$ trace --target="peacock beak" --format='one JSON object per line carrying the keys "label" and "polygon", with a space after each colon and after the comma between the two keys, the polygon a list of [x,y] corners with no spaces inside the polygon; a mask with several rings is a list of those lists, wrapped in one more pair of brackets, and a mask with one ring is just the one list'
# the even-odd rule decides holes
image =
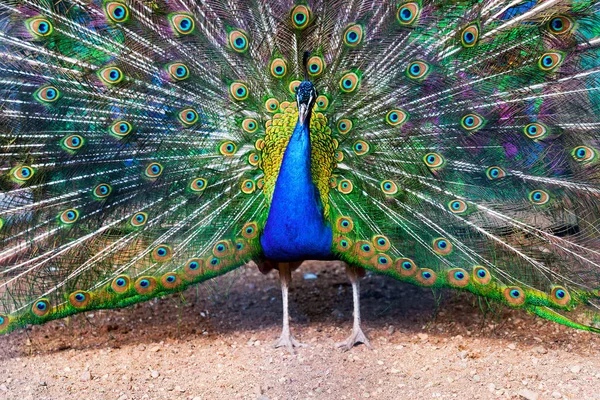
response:
{"label": "peacock beak", "polygon": [[304,124],[310,110],[308,106],[308,104],[300,103],[298,106],[298,113],[299,113],[298,117],[300,124]]}

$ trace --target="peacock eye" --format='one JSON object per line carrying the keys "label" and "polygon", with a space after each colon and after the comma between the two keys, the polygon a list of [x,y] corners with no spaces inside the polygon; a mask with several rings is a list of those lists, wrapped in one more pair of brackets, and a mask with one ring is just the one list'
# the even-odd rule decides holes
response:
{"label": "peacock eye", "polygon": [[65,137],[62,141],[62,145],[68,150],[76,150],[80,149],[83,145],[84,144],[84,140],[81,136],[77,135],[72,135]]}
{"label": "peacock eye", "polygon": [[313,77],[319,75],[323,72],[324,68],[324,63],[322,58],[318,56],[313,56],[308,60],[307,65],[308,74]]}
{"label": "peacock eye", "polygon": [[230,141],[225,141],[227,142],[223,142],[219,147],[219,153],[225,156],[231,156],[236,153],[237,147],[234,142]]}
{"label": "peacock eye", "polygon": [[248,223],[243,227],[242,232],[242,236],[246,238],[247,239],[252,239],[256,237],[257,236],[258,228],[256,223],[252,222]]}
{"label": "peacock eye", "polygon": [[256,120],[254,119],[248,118],[243,120],[242,125],[242,129],[247,132],[250,133],[254,133],[258,128],[258,124]]}
{"label": "peacock eye", "polygon": [[461,36],[461,43],[463,47],[468,48],[474,47],[477,43],[479,36],[479,28],[478,24],[472,24],[467,27],[462,31]]}
{"label": "peacock eye", "polygon": [[550,199],[550,197],[548,193],[542,190],[535,190],[529,193],[529,199],[533,204],[538,205],[542,205],[548,203]]}
{"label": "peacock eye", "polygon": [[48,314],[51,310],[49,301],[45,299],[40,299],[33,304],[32,308],[32,312],[36,315],[40,317],[42,317]]}
{"label": "peacock eye", "polygon": [[504,290],[504,298],[512,305],[520,305],[524,303],[525,301],[525,295],[523,291],[519,288],[517,287],[509,287]]}
{"label": "peacock eye", "polygon": [[345,29],[344,36],[344,42],[347,46],[351,47],[355,47],[359,45],[362,41],[363,35],[364,35],[364,31],[361,25],[357,24],[352,24]]}
{"label": "peacock eye", "polygon": [[47,19],[42,17],[36,17],[30,19],[26,21],[26,25],[30,32],[39,37],[46,37],[53,33],[53,26],[51,22]]}
{"label": "peacock eye", "polygon": [[426,78],[430,71],[430,66],[426,63],[422,61],[415,61],[410,63],[406,71],[407,76],[411,79],[416,80],[422,80]]}
{"label": "peacock eye", "polygon": [[554,286],[551,292],[551,299],[556,303],[563,306],[568,304],[571,298],[569,292],[564,288],[560,286]]}
{"label": "peacock eye", "polygon": [[145,176],[149,178],[155,178],[159,177],[162,173],[163,172],[163,168],[161,164],[157,162],[153,162],[146,167],[145,172]]}
{"label": "peacock eye", "polygon": [[278,100],[274,98],[271,98],[266,100],[264,105],[267,112],[272,113],[276,112],[279,108],[279,102]]}
{"label": "peacock eye", "polygon": [[429,153],[425,155],[423,159],[428,168],[435,169],[442,167],[445,162],[445,160],[440,154],[434,153]]}
{"label": "peacock eye", "polygon": [[109,133],[114,136],[121,138],[127,136],[132,130],[132,126],[129,122],[120,120],[122,121],[117,121],[112,124],[109,129]]}
{"label": "peacock eye", "polygon": [[397,20],[401,26],[409,26],[413,24],[417,19],[420,13],[421,9],[418,3],[414,2],[410,2],[402,5],[398,8],[396,15]]}
{"label": "peacock eye", "polygon": [[271,71],[272,76],[276,78],[282,78],[286,75],[287,71],[287,65],[284,59],[282,58],[275,58],[271,63],[270,69]]}
{"label": "peacock eye", "polygon": [[295,28],[300,30],[305,29],[309,25],[311,17],[311,13],[309,8],[304,5],[297,5],[292,11],[291,16],[293,24]]}
{"label": "peacock eye", "polygon": [[95,198],[102,199],[108,197],[112,191],[112,187],[108,184],[104,183],[102,183],[98,185],[93,189],[93,194]]}
{"label": "peacock eye", "polygon": [[119,68],[115,67],[108,67],[101,69],[98,73],[98,75],[103,82],[107,84],[113,85],[118,83],[122,81],[124,77],[122,72]]}
{"label": "peacock eye", "polygon": [[595,159],[596,155],[596,151],[593,149],[589,147],[585,146],[579,146],[575,148],[574,148],[571,154],[576,161],[581,162],[589,162]]}
{"label": "peacock eye", "polygon": [[133,215],[130,221],[131,225],[135,227],[139,227],[144,225],[147,221],[147,214],[143,212],[137,212],[137,213]]}
{"label": "peacock eye", "polygon": [[347,233],[353,230],[354,225],[352,219],[348,217],[339,217],[336,222],[336,229],[342,233]]}
{"label": "peacock eye", "polygon": [[452,201],[448,203],[448,207],[451,212],[456,214],[460,214],[465,212],[466,210],[467,212],[467,205],[464,201],[460,200],[452,200]]}
{"label": "peacock eye", "polygon": [[189,76],[189,70],[187,66],[185,64],[181,63],[172,63],[167,66],[167,71],[173,80],[180,81],[187,79]]}
{"label": "peacock eye", "polygon": [[495,166],[491,166],[493,167],[489,167],[486,171],[486,176],[491,180],[495,180],[500,179],[506,176],[505,172],[502,168]]}
{"label": "peacock eye", "polygon": [[50,86],[44,86],[40,88],[35,92],[34,96],[37,100],[47,104],[52,103],[59,99],[60,93],[58,89],[54,86],[48,85]]}
{"label": "peacock eye", "polygon": [[340,119],[337,124],[337,128],[339,133],[342,134],[347,134],[352,129],[353,125],[352,121],[348,119]]}
{"label": "peacock eye", "polygon": [[207,186],[207,180],[203,178],[196,178],[191,181],[190,185],[190,189],[194,192],[200,192],[205,190]]}
{"label": "peacock eye", "polygon": [[230,32],[228,39],[229,44],[233,50],[239,53],[242,53],[248,50],[249,44],[248,38],[245,33],[238,30],[234,30]]}
{"label": "peacock eye", "polygon": [[391,244],[388,238],[382,235],[378,235],[374,237],[373,237],[372,241],[375,247],[378,251],[380,251],[384,252],[390,249],[391,245]]}
{"label": "peacock eye", "polygon": [[181,35],[186,35],[192,33],[195,27],[195,23],[191,16],[184,14],[179,13],[177,14],[172,14],[170,17],[170,22],[175,31]]}
{"label": "peacock eye", "polygon": [[531,139],[538,139],[544,137],[548,132],[548,130],[546,126],[540,123],[533,123],[526,125],[524,128],[524,132],[527,137]]}
{"label": "peacock eye", "polygon": [[452,245],[447,239],[443,238],[438,238],[433,241],[432,246],[435,253],[442,255],[449,255],[452,250]]}
{"label": "peacock eye", "polygon": [[386,121],[389,125],[394,126],[400,125],[407,121],[408,117],[407,113],[401,110],[390,110],[386,115]]}
{"label": "peacock eye", "polygon": [[79,213],[77,210],[73,209],[69,209],[64,211],[59,215],[59,217],[60,221],[65,224],[72,224],[77,221],[79,217]]}
{"label": "peacock eye", "polygon": [[110,20],[116,23],[121,23],[127,21],[129,17],[129,11],[128,7],[124,4],[120,2],[110,1],[105,4],[105,13]]}
{"label": "peacock eye", "polygon": [[172,250],[169,246],[165,244],[160,244],[162,245],[159,245],[153,250],[152,254],[152,258],[157,262],[165,262],[171,259],[172,255]]}
{"label": "peacock eye", "polygon": [[395,268],[397,272],[403,276],[412,276],[416,271],[416,267],[414,263],[411,259],[405,258],[401,258],[395,261]]}
{"label": "peacock eye", "polygon": [[353,149],[356,155],[362,156],[368,153],[370,149],[370,145],[366,142],[362,140],[357,140],[353,146]]}
{"label": "peacock eye", "polygon": [[246,194],[250,194],[254,192],[256,188],[256,185],[254,181],[249,179],[245,180],[241,183],[241,191]]}
{"label": "peacock eye", "polygon": [[235,82],[230,85],[230,93],[233,98],[238,101],[242,101],[246,99],[247,99],[248,95],[249,95],[247,86],[243,83],[239,82]]}
{"label": "peacock eye", "polygon": [[574,25],[573,21],[569,18],[565,16],[558,16],[551,19],[548,24],[548,30],[552,33],[556,35],[561,35],[570,32]]}
{"label": "peacock eye", "polygon": [[466,115],[461,119],[461,124],[462,128],[470,132],[476,131],[484,125],[484,119],[480,116],[474,113],[470,113]]}
{"label": "peacock eye", "polygon": [[191,108],[187,108],[179,112],[178,117],[178,118],[183,125],[188,126],[194,125],[198,120],[199,118],[198,112]]}
{"label": "peacock eye", "polygon": [[352,92],[357,89],[357,88],[359,84],[360,80],[357,74],[353,72],[349,72],[342,76],[340,80],[339,85],[340,89],[345,93],[349,93]]}
{"label": "peacock eye", "polygon": [[13,169],[12,175],[16,180],[21,181],[26,181],[32,178],[34,174],[34,169],[28,166],[20,166]]}
{"label": "peacock eye", "polygon": [[329,101],[328,97],[324,95],[321,95],[317,97],[316,101],[317,109],[320,111],[326,111],[329,106]]}
{"label": "peacock eye", "polygon": [[343,194],[347,194],[351,193],[353,189],[353,185],[352,182],[346,179],[344,179],[340,181],[338,185],[338,191],[342,193]]}
{"label": "peacock eye", "polygon": [[385,180],[381,182],[380,186],[382,191],[387,195],[393,195],[397,193],[398,191],[398,187],[396,183],[390,180]]}
{"label": "peacock eye", "polygon": [[560,65],[563,60],[563,54],[556,52],[544,53],[539,59],[538,65],[541,70],[546,72],[551,71],[555,69]]}

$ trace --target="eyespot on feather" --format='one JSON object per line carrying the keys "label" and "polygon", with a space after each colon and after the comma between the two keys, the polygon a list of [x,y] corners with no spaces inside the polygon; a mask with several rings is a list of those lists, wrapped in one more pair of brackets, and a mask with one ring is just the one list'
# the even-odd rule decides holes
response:
{"label": "eyespot on feather", "polygon": [[547,135],[548,131],[547,127],[544,125],[540,123],[533,123],[526,125],[524,128],[524,132],[527,137],[531,139],[538,139],[542,138]]}
{"label": "eyespot on feather", "polygon": [[186,264],[184,268],[184,276],[186,280],[193,280],[204,273],[204,260],[197,258],[191,258]]}
{"label": "eyespot on feather", "polygon": [[247,51],[249,47],[249,41],[247,35],[243,32],[239,30],[234,30],[229,33],[229,38],[228,36],[230,46],[233,50],[239,53],[243,53]]}
{"label": "eyespot on feather", "polygon": [[445,159],[440,154],[436,153],[428,153],[423,157],[424,163],[425,161],[426,166],[433,170],[441,168],[444,164],[445,163]]}
{"label": "eyespot on feather", "polygon": [[279,102],[278,100],[274,98],[270,98],[265,101],[265,107],[266,111],[270,113],[274,113],[278,111],[279,109]]}
{"label": "eyespot on feather", "polygon": [[123,120],[119,120],[117,121],[116,121],[110,126],[109,131],[110,134],[120,139],[128,135],[132,130],[132,125],[128,122]]}
{"label": "eyespot on feather", "polygon": [[308,60],[307,65],[307,71],[310,76],[313,77],[319,76],[324,70],[325,66],[323,59],[319,56],[313,56]]}
{"label": "eyespot on feather", "polygon": [[574,26],[574,22],[568,17],[563,15],[559,15],[552,18],[547,24],[547,28],[549,32],[555,35],[563,35],[570,32]]}
{"label": "eyespot on feather", "polygon": [[486,171],[486,175],[489,180],[498,180],[505,177],[506,175],[505,171],[501,168],[497,166],[491,166],[493,167],[489,167]]}
{"label": "eyespot on feather", "polygon": [[250,222],[246,224],[245,224],[242,230],[242,236],[247,239],[253,239],[257,237],[258,233],[258,227],[256,223],[254,222]]}
{"label": "eyespot on feather", "polygon": [[380,186],[383,193],[389,196],[392,196],[398,193],[398,187],[396,183],[390,180],[385,180],[381,182]]}
{"label": "eyespot on feather", "polygon": [[64,211],[59,214],[59,219],[61,223],[68,225],[75,223],[78,220],[79,216],[79,212],[75,209],[71,208]]}
{"label": "eyespot on feather", "polygon": [[143,276],[138,278],[134,284],[134,288],[137,293],[141,295],[147,295],[152,293],[156,290],[157,286],[157,282],[155,278],[150,276]]}
{"label": "eyespot on feather", "polygon": [[344,217],[339,217],[336,221],[336,227],[339,232],[343,233],[347,233],[352,231],[354,227],[354,225],[353,220],[349,217],[342,216]]}
{"label": "eyespot on feather", "polygon": [[347,194],[351,193],[353,189],[353,185],[352,182],[347,179],[344,179],[340,181],[338,185],[338,191],[342,193],[343,194]]}
{"label": "eyespot on feather", "polygon": [[318,111],[326,111],[329,106],[329,99],[327,96],[323,95],[319,95],[316,100],[315,103]]}
{"label": "eyespot on feather", "polygon": [[463,29],[460,36],[461,43],[464,48],[470,48],[474,47],[477,43],[479,38],[479,25],[476,23],[470,25]]}
{"label": "eyespot on feather", "polygon": [[352,241],[348,238],[343,236],[335,238],[335,242],[337,251],[341,252],[345,252],[352,248]]}
{"label": "eyespot on feather", "polygon": [[45,104],[50,104],[55,102],[61,97],[61,93],[56,87],[51,85],[46,85],[48,86],[43,86],[38,89],[34,94],[35,99]]}
{"label": "eyespot on feather", "polygon": [[433,270],[426,268],[420,268],[415,275],[415,279],[421,284],[424,286],[430,286],[434,285],[437,279],[437,275]]}
{"label": "eyespot on feather", "polygon": [[594,149],[587,146],[578,146],[573,149],[571,153],[572,157],[578,162],[583,163],[587,163],[593,161],[596,157],[596,152]]}
{"label": "eyespot on feather", "polygon": [[242,129],[248,133],[252,133],[256,132],[258,128],[258,124],[256,120],[251,118],[247,118],[242,121]]}
{"label": "eyespot on feather", "polygon": [[410,26],[414,25],[418,18],[421,12],[421,8],[419,4],[415,2],[408,2],[399,6],[396,13],[396,18],[398,22],[401,26]]}
{"label": "eyespot on feather", "polygon": [[152,259],[156,262],[165,262],[169,261],[172,257],[172,250],[169,245],[164,244],[160,244],[162,245],[159,245],[153,250],[152,255]]}
{"label": "eyespot on feather", "polygon": [[5,314],[0,314],[0,332],[2,332],[6,330],[10,324],[11,321],[9,316]]}
{"label": "eyespot on feather", "polygon": [[389,250],[391,246],[391,242],[390,241],[386,236],[382,235],[377,235],[372,238],[372,242],[375,248],[379,251],[384,252]]}
{"label": "eyespot on feather", "polygon": [[178,118],[179,120],[183,125],[188,127],[193,125],[198,121],[199,117],[198,113],[195,110],[191,108],[187,108],[185,109],[184,109],[178,113]]}
{"label": "eyespot on feather", "polygon": [[157,178],[162,174],[163,170],[163,168],[161,164],[157,162],[154,162],[149,164],[146,168],[144,173],[146,177],[153,179]]}
{"label": "eyespot on feather", "polygon": [[26,21],[26,26],[31,33],[37,37],[42,38],[47,37],[53,33],[53,26],[51,22],[47,18],[40,16],[31,18]]}
{"label": "eyespot on feather", "polygon": [[412,259],[405,258],[401,258],[395,261],[395,269],[401,276],[408,277],[413,276],[417,272],[417,268]]}
{"label": "eyespot on feather", "polygon": [[450,254],[452,251],[453,246],[452,245],[447,239],[443,238],[438,238],[433,241],[432,245],[434,252],[435,252],[440,255],[444,256]]}
{"label": "eyespot on feather", "polygon": [[194,30],[195,26],[195,22],[193,18],[189,15],[182,13],[174,13],[169,16],[169,20],[173,29],[180,35],[186,35],[191,34]]}
{"label": "eyespot on feather", "polygon": [[32,167],[24,165],[21,165],[16,167],[12,169],[11,174],[13,178],[17,180],[17,182],[23,183],[29,180],[34,176],[35,172],[35,171]]}
{"label": "eyespot on feather", "polygon": [[62,145],[66,150],[70,151],[74,151],[79,149],[83,147],[84,143],[84,138],[79,135],[72,135],[65,137],[61,142]]}
{"label": "eyespot on feather", "polygon": [[207,180],[204,178],[194,178],[190,183],[190,188],[192,192],[201,192],[205,190],[207,186]]}
{"label": "eyespot on feather", "polygon": [[503,294],[505,299],[510,305],[517,306],[521,305],[525,303],[526,298],[525,294],[521,288],[517,287],[508,287],[503,290]]}
{"label": "eyespot on feather", "polygon": [[289,92],[294,95],[296,94],[298,88],[301,83],[301,81],[299,80],[294,80],[289,83],[288,88]]}
{"label": "eyespot on feather", "polygon": [[352,148],[355,154],[359,156],[360,156],[364,155],[368,153],[370,149],[370,145],[366,142],[363,140],[357,140],[354,144]]}
{"label": "eyespot on feather", "polygon": [[490,282],[492,277],[490,273],[485,267],[481,266],[477,266],[473,269],[473,272],[472,276],[474,281],[482,285],[486,285]]}
{"label": "eyespot on feather", "polygon": [[51,310],[50,302],[46,299],[38,299],[33,305],[31,311],[32,309],[33,314],[39,317],[43,317],[49,314]]}
{"label": "eyespot on feather", "polygon": [[130,220],[130,224],[135,227],[139,227],[144,226],[147,221],[147,214],[143,212],[138,212],[134,214]]}
{"label": "eyespot on feather", "polygon": [[162,286],[166,289],[172,290],[182,285],[183,282],[179,275],[174,272],[168,272],[163,275],[160,280]]}
{"label": "eyespot on feather", "polygon": [[219,147],[219,153],[224,156],[233,156],[237,150],[237,147],[234,142],[230,141],[227,141],[222,143]]}
{"label": "eyespot on feather", "polygon": [[448,207],[451,212],[455,214],[461,214],[467,211],[468,207],[466,203],[463,201],[458,199],[454,199],[456,200],[453,200],[448,203]]}
{"label": "eyespot on feather", "polygon": [[447,278],[450,285],[457,287],[466,287],[469,283],[469,276],[465,270],[460,268],[453,268],[447,272]]}
{"label": "eyespot on feather", "polygon": [[167,71],[172,79],[176,81],[182,81],[188,78],[190,74],[189,69],[186,65],[180,62],[175,62],[177,63],[172,63],[167,65]]}
{"label": "eyespot on feather", "polygon": [[352,129],[353,125],[352,121],[348,119],[340,119],[337,124],[337,129],[340,134],[347,134]]}
{"label": "eyespot on feather", "polygon": [[113,279],[111,283],[111,288],[114,292],[119,293],[123,293],[127,292],[130,288],[131,282],[130,278],[126,275],[120,275]]}
{"label": "eyespot on feather", "polygon": [[364,241],[359,241],[355,243],[354,248],[354,253],[359,257],[368,259],[375,255],[375,248],[370,242],[366,241],[362,240]]}
{"label": "eyespot on feather", "polygon": [[470,113],[466,115],[461,119],[461,124],[462,128],[469,132],[473,132],[478,130],[483,126],[485,121],[480,115],[474,113]]}
{"label": "eyespot on feather", "polygon": [[394,126],[396,126],[404,124],[408,119],[408,114],[402,110],[394,109],[395,110],[390,110],[386,115],[386,121],[389,125]]}
{"label": "eyespot on feather", "polygon": [[91,296],[90,293],[85,291],[80,290],[74,292],[69,295],[69,303],[75,308],[81,309],[86,308],[89,304],[91,300]]}
{"label": "eyespot on feather", "polygon": [[564,57],[562,53],[556,52],[550,52],[542,54],[538,61],[538,66],[541,70],[545,72],[549,72],[554,70],[558,68],[562,62]]}
{"label": "eyespot on feather", "polygon": [[344,74],[340,80],[339,85],[340,89],[345,93],[349,93],[353,92],[358,88],[360,81],[358,75],[354,72],[351,72]]}
{"label": "eyespot on feather", "polygon": [[345,44],[349,47],[356,47],[361,44],[364,34],[364,30],[362,26],[358,24],[350,24],[346,29],[343,36]]}
{"label": "eyespot on feather", "polygon": [[244,83],[240,82],[235,82],[230,85],[230,93],[233,98],[237,101],[242,101],[247,99],[249,94],[247,86]]}
{"label": "eyespot on feather", "polygon": [[114,85],[120,83],[124,78],[123,73],[120,68],[113,66],[102,68],[98,73],[99,78],[105,83],[110,85]]}
{"label": "eyespot on feather", "polygon": [[123,3],[115,1],[109,1],[104,5],[105,14],[111,21],[117,23],[121,23],[126,22],[129,18],[130,14],[129,12],[129,8]]}
{"label": "eyespot on feather", "polygon": [[381,254],[377,254],[370,260],[370,264],[377,269],[381,271],[385,271],[391,268],[393,265],[391,258],[386,254],[380,253]]}
{"label": "eyespot on feather", "polygon": [[408,66],[406,70],[406,74],[410,79],[420,81],[425,79],[430,72],[431,68],[426,62],[419,60],[411,62]]}
{"label": "eyespot on feather", "polygon": [[570,302],[571,298],[570,294],[569,293],[564,287],[560,286],[554,286],[552,289],[550,297],[552,301],[559,305],[564,306],[565,306]]}
{"label": "eyespot on feather", "polygon": [[550,201],[550,197],[548,193],[542,190],[534,190],[529,193],[529,199],[532,204],[537,205],[543,205],[549,202]]}
{"label": "eyespot on feather", "polygon": [[109,184],[105,183],[100,183],[102,184],[99,184],[94,188],[92,192],[94,197],[98,199],[103,199],[107,197],[111,194],[112,190],[112,188]]}
{"label": "eyespot on feather", "polygon": [[294,27],[299,30],[303,30],[309,25],[311,21],[311,17],[312,17],[310,8],[304,5],[297,5],[292,9],[291,16],[292,23]]}
{"label": "eyespot on feather", "polygon": [[270,69],[271,73],[272,76],[276,78],[282,78],[286,75],[287,71],[287,65],[284,59],[282,58],[275,58],[271,63]]}
{"label": "eyespot on feather", "polygon": [[256,189],[256,185],[254,181],[250,179],[245,179],[247,180],[242,181],[240,185],[240,187],[241,191],[245,194],[250,194],[254,193]]}

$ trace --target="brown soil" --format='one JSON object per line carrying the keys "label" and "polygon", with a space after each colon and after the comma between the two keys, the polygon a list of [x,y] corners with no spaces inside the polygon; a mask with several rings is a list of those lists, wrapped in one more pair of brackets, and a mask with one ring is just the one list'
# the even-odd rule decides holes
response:
{"label": "brown soil", "polygon": [[[374,347],[372,351],[361,345],[345,353],[334,348],[334,343],[345,338],[351,331],[352,306],[351,289],[344,272],[337,264],[311,262],[294,273],[290,297],[293,334],[310,347],[300,348],[294,356],[270,346],[280,333],[281,297],[275,273],[264,276],[249,267],[186,292],[184,297],[171,296],[126,309],[89,313],[0,337],[0,399],[180,399],[187,400],[210,399],[404,399],[458,398],[465,399],[555,399],[600,399],[600,337],[543,321],[519,311],[503,310],[484,314],[474,296],[445,293],[435,298],[432,291],[397,282],[384,276],[368,275],[362,282],[362,306],[363,326]],[[305,273],[314,273],[319,277],[310,281],[303,278]]]}

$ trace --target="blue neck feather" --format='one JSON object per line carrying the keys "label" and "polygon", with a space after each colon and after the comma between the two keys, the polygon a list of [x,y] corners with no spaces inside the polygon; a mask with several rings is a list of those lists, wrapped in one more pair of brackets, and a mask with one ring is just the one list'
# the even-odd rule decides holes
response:
{"label": "blue neck feather", "polygon": [[269,213],[261,241],[265,256],[269,259],[280,261],[299,261],[309,259],[331,259],[332,228],[324,222],[323,208],[320,199],[319,192],[312,179],[311,170],[311,150],[309,126],[309,117],[303,123],[297,123],[284,154],[279,174],[277,178]]}

